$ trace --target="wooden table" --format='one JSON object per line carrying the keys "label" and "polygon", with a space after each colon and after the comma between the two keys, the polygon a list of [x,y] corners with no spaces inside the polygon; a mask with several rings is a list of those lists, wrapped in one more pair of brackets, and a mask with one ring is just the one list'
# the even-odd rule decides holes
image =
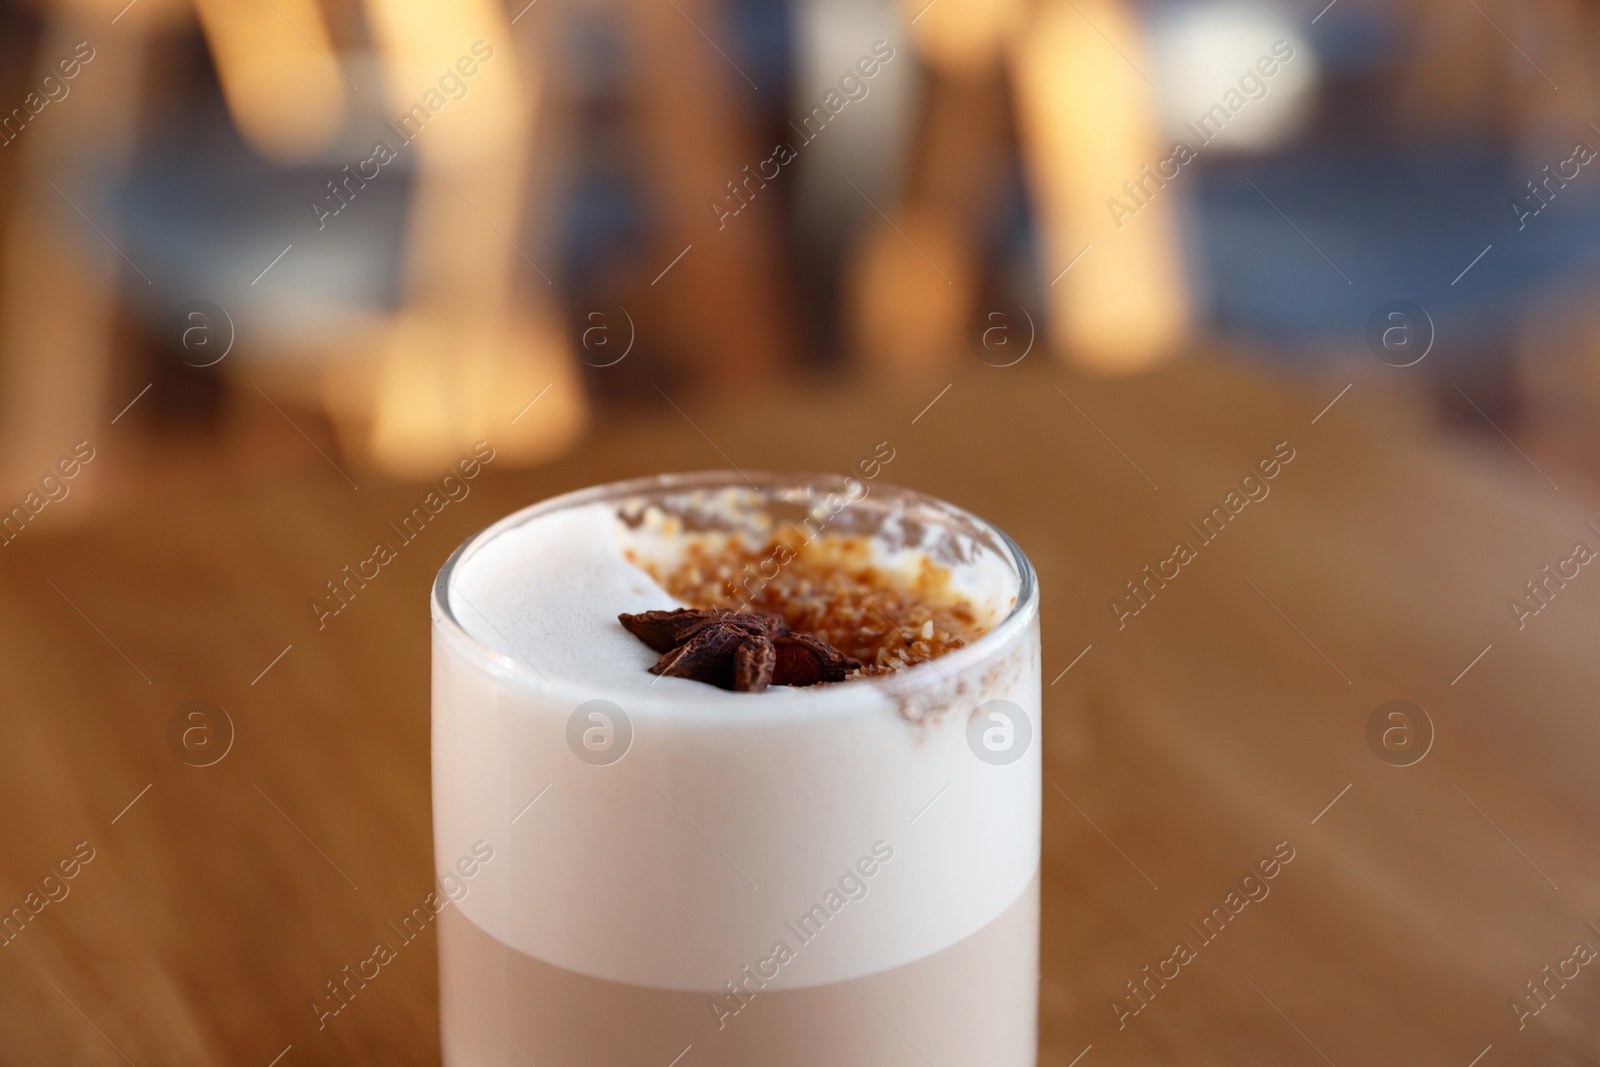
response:
{"label": "wooden table", "polygon": [[[1584,567],[1519,631],[1506,602],[1581,539],[1600,549],[1600,508],[1574,484],[1555,488],[1497,436],[1471,446],[1432,444],[1378,379],[1362,379],[1325,412],[1338,387],[1290,387],[1226,362],[1193,363],[1132,382],[1077,381],[1036,360],[941,380],[853,383],[718,410],[675,397],[694,424],[665,404],[608,417],[564,463],[538,472],[491,468],[320,632],[307,602],[428,491],[352,469],[359,491],[314,456],[304,475],[116,509],[59,538],[33,529],[1,551],[0,910],[13,908],[81,841],[95,856],[0,952],[0,1063],[266,1064],[437,1062],[436,972],[430,935],[320,1032],[310,1000],[430,889],[427,592],[439,564],[465,536],[515,507],[564,489],[665,468],[848,468],[886,439],[897,453],[882,477],[948,497],[1001,524],[1028,550],[1043,580],[1046,694],[1042,1064],[1114,1064],[1451,1064],[1559,1063],[1600,1063],[1600,966],[1583,966],[1521,1030],[1509,1003],[1582,942],[1600,948],[1600,789],[1594,777],[1600,568]],[[1287,440],[1295,458],[1121,630],[1109,602],[1158,560],[1263,457]],[[220,763],[189,767],[168,746],[172,710],[197,698],[225,707],[237,734]],[[1436,734],[1420,763],[1393,767],[1368,746],[1368,719],[1392,698],[1421,704]],[[1191,930],[1281,841],[1295,856],[1210,944]],[[1164,963],[1182,939],[1195,953],[1140,1011],[1125,985]],[[283,449],[308,449],[284,427]]]}

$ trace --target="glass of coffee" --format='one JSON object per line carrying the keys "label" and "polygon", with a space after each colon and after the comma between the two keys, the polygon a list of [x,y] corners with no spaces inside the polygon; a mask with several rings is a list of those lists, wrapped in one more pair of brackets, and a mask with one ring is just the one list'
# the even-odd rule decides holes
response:
{"label": "glass of coffee", "polygon": [[718,472],[651,477],[572,493],[521,510],[469,539],[442,568],[433,591],[433,799],[435,854],[451,903],[439,916],[443,1055],[450,1067],[496,1064],[816,1067],[1035,1064],[1041,786],[1038,592],[1032,567],[1011,539],[980,518],[933,498],[859,477]]}

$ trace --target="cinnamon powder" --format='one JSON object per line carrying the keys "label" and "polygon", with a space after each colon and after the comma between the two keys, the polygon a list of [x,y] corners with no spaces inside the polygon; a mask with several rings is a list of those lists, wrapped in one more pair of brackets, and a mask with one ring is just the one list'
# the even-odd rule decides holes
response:
{"label": "cinnamon powder", "polygon": [[741,538],[718,535],[686,535],[683,558],[668,567],[627,554],[671,594],[693,608],[780,614],[792,630],[817,638],[865,665],[850,677],[881,675],[936,658],[975,639],[985,632],[972,605],[952,589],[950,571],[923,557],[911,573],[876,564],[867,538],[825,535],[808,540],[775,538],[757,548]]}

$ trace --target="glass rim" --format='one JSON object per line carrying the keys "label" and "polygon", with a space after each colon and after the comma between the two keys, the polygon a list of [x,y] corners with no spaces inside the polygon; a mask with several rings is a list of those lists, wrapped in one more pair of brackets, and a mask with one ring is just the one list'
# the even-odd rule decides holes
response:
{"label": "glass rim", "polygon": [[[666,491],[754,487],[759,494],[789,488],[824,493],[843,490],[848,481],[867,481],[831,473],[719,470],[661,473],[599,484],[549,497],[518,509],[467,537],[447,558],[435,578],[430,597],[433,628],[489,673],[541,693],[559,694],[569,689],[588,700],[598,696],[638,702],[640,689],[613,689],[567,676],[545,677],[531,662],[489,646],[468,630],[455,613],[449,594],[452,577],[475,551],[503,534],[543,516],[579,506]],[[892,699],[950,683],[950,676],[983,664],[1038,615],[1039,591],[1034,567],[1019,545],[995,524],[940,498],[892,483],[872,481],[871,496],[891,495],[904,501],[932,507],[987,534],[1017,575],[1015,602],[997,624],[979,638],[940,657],[885,674],[816,688],[817,704],[826,703],[828,694],[860,691],[857,687],[872,686]]]}

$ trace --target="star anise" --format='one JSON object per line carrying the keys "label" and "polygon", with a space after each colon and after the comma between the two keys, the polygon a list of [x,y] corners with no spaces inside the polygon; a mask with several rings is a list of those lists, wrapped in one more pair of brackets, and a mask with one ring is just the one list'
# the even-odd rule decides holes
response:
{"label": "star anise", "polygon": [[687,678],[739,691],[760,691],[769,684],[803,686],[842,680],[862,664],[809,635],[791,633],[780,615],[679,608],[674,610],[618,615],[622,625],[652,649],[664,654],[649,670],[655,674]]}

